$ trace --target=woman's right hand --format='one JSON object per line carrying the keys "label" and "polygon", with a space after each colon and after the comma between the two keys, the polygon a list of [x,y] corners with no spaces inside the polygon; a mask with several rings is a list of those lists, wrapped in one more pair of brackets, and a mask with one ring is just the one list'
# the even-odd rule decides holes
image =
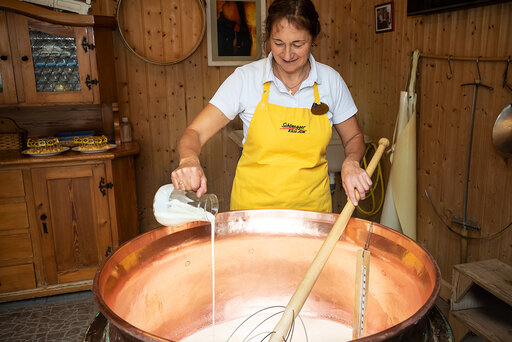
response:
{"label": "woman's right hand", "polygon": [[184,159],[180,160],[180,164],[178,168],[174,170],[171,174],[171,178],[175,189],[182,190],[193,190],[197,192],[197,197],[200,197],[207,192],[207,180],[198,158],[189,157]]}

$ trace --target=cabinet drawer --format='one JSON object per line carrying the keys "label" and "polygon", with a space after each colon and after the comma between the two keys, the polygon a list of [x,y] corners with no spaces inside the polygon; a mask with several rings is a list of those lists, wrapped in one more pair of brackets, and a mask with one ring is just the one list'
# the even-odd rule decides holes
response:
{"label": "cabinet drawer", "polygon": [[20,202],[18,203],[8,203],[0,204],[0,217],[2,218],[0,221],[0,230],[18,229],[23,228],[28,228],[28,216],[26,204],[25,202]]}
{"label": "cabinet drawer", "polygon": [[22,174],[20,170],[13,170],[11,171],[0,171],[0,198],[21,197],[25,196]]}
{"label": "cabinet drawer", "polygon": [[0,236],[0,259],[14,259],[19,258],[32,257],[32,247],[29,233],[21,233],[12,235]]}
{"label": "cabinet drawer", "polygon": [[14,266],[0,267],[0,293],[10,292],[35,288],[36,286],[33,264],[23,264]]}

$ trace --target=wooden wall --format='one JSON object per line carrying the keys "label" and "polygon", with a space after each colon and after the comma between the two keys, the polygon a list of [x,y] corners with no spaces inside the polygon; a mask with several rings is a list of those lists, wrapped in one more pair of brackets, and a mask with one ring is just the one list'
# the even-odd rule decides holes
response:
{"label": "wooden wall", "polygon": [[[317,59],[334,67],[345,79],[359,108],[358,118],[364,132],[375,141],[383,136],[392,138],[400,91],[406,88],[411,50],[420,49],[424,54],[467,56],[502,57],[512,55],[512,2],[424,16],[406,17],[406,0],[394,0],[395,27],[393,32],[375,34],[374,6],[387,1],[314,0],[321,19],[323,32],[313,52]],[[169,174],[178,164],[176,143],[182,131],[207,102],[224,79],[233,71],[234,67],[207,67],[206,38],[195,53],[184,61],[173,66],[157,66],[146,63],[129,53],[115,32],[114,37],[119,100],[122,115],[128,116],[134,125],[134,136],[141,144],[141,155],[136,159],[140,221],[142,228],[148,230],[156,226],[152,212],[153,195],[160,185],[170,182]],[[462,215],[465,169],[473,89],[459,84],[474,81],[476,71],[475,62],[452,62],[454,78],[447,80],[448,61],[421,58],[418,78],[418,241],[430,251],[437,260],[445,279],[450,281],[452,265],[460,262],[460,238],[447,230],[436,216],[423,191],[428,188],[433,202],[443,219],[448,222],[451,214]],[[505,62],[481,62],[482,81],[494,87],[494,91],[481,90],[478,95],[471,170],[468,216],[481,224],[481,236],[487,236],[505,227],[512,219],[512,167],[510,159],[500,156],[492,145],[491,132],[494,121],[503,107],[512,101],[512,91],[501,88]],[[240,123],[235,121],[209,141],[200,155],[208,178],[208,189],[219,196],[223,210],[227,209],[238,150],[228,137],[229,131],[240,127]],[[469,242],[469,261],[491,258],[498,258],[512,265],[512,232],[507,232],[496,239]],[[98,0],[92,4],[94,13],[112,14],[115,6],[113,0]],[[144,33],[150,31],[151,21],[140,28],[141,40],[145,40]],[[385,171],[389,170],[389,161],[384,161]]]}

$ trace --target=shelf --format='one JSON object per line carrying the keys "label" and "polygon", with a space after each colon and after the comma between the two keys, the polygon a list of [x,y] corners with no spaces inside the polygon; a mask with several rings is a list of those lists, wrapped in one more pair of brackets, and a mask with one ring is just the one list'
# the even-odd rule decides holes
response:
{"label": "shelf", "polygon": [[[452,325],[462,324],[466,332],[470,330],[487,341],[512,341],[512,267],[496,259],[492,259],[471,263],[455,265],[453,272],[451,307],[450,318],[454,318],[459,322],[453,322]],[[456,336],[458,341],[464,336]]]}
{"label": "shelf", "polygon": [[512,309],[503,303],[502,305],[455,311],[451,312],[455,318],[468,327],[476,334],[488,341],[511,341],[512,337]]}

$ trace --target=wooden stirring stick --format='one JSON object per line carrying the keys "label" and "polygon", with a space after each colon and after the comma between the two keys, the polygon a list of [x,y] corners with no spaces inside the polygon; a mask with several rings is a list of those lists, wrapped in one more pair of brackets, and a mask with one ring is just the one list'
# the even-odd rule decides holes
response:
{"label": "wooden stirring stick", "polygon": [[[355,207],[349,199],[346,204],[314,259],[312,263],[288,304],[281,318],[270,337],[269,342],[281,342],[286,341],[291,325],[298,315],[311,291],[337,242],[343,233]],[[379,141],[379,145],[366,170],[369,176],[371,177],[381,158],[385,148],[389,146],[389,140],[382,137]],[[356,190],[356,197],[359,201],[359,195]]]}

